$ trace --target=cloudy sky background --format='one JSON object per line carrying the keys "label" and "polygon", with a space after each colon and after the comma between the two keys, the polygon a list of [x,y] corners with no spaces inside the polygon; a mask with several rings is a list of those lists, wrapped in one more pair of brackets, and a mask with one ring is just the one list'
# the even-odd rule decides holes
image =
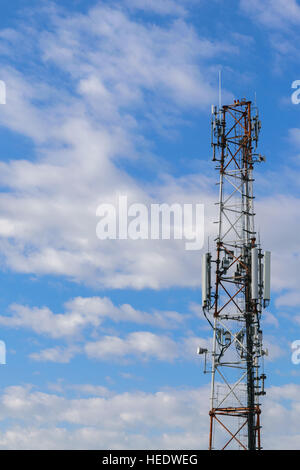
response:
{"label": "cloudy sky background", "polygon": [[291,362],[291,343],[300,338],[299,245],[300,105],[291,104],[292,82],[300,78],[298,45],[300,18],[300,5],[294,0],[200,1],[176,0],[73,1],[53,2],[16,0],[2,5],[0,38],[1,78],[7,85],[7,105],[0,105],[0,263],[0,332],[7,346],[7,364],[0,366],[0,448],[207,448],[210,376],[202,374],[203,364],[195,353],[198,345],[209,345],[211,332],[201,313],[201,252],[186,251],[182,241],[117,240],[101,241],[96,238],[96,208],[101,203],[116,201],[119,195],[127,195],[129,203],[195,202],[205,204],[205,236],[213,236],[217,177],[210,155],[210,106],[218,102],[218,72],[222,69],[224,102],[243,97],[253,100],[256,95],[263,126],[259,148],[268,160],[257,169],[255,182],[257,223],[263,247],[272,251],[272,304],[264,316],[264,338],[270,354],[266,361],[267,393],[263,408],[263,448],[300,448],[300,366]]}

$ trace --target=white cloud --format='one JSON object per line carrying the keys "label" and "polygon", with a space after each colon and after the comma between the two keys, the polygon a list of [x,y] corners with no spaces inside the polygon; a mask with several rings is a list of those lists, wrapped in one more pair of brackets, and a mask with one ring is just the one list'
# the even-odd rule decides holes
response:
{"label": "white cloud", "polygon": [[85,351],[88,357],[107,360],[134,355],[142,359],[154,358],[154,359],[171,361],[180,356],[176,342],[167,336],[157,335],[146,331],[132,332],[125,339],[115,336],[105,336],[98,341],[85,343]]}
{"label": "white cloud", "polygon": [[65,383],[63,387],[66,390],[71,390],[76,392],[80,394],[81,395],[102,396],[106,397],[112,395],[112,392],[105,387],[104,386],[87,384],[69,384],[65,385]]}
{"label": "white cloud", "polygon": [[138,324],[147,324],[158,327],[171,329],[177,327],[184,322],[187,316],[174,311],[153,311],[150,313],[138,310],[127,304],[123,304],[119,306],[115,306],[107,297],[102,298],[98,297],[90,297],[86,298],[82,297],[77,297],[65,303],[66,311],[75,312],[79,315],[96,315],[102,322],[107,318],[112,320],[115,322],[132,322]]}
{"label": "white cloud", "polygon": [[175,1],[173,0],[165,0],[162,2],[158,2],[155,0],[126,0],[125,2],[128,7],[139,10],[143,10],[147,12],[151,12],[156,13],[162,15],[170,15],[174,16],[181,15],[186,15],[186,7],[188,3],[186,0]]}
{"label": "white cloud", "polygon": [[300,254],[300,249],[299,238],[297,234],[297,223],[300,204],[300,200],[296,196],[290,195],[277,194],[260,200],[255,206],[256,212],[256,225],[260,230],[263,249],[271,250],[272,254],[272,276],[271,283],[273,292],[277,292],[283,289],[298,289],[299,281],[300,280],[298,267]]}
{"label": "white cloud", "polygon": [[80,396],[91,396],[108,397],[115,394],[106,387],[102,385],[82,384],[76,384],[68,383],[63,379],[58,379],[55,383],[52,382],[47,384],[47,389],[51,391],[59,394],[68,393],[70,392]]}
{"label": "white cloud", "polygon": [[[26,273],[62,275],[77,281],[99,286],[118,288],[158,288],[176,285],[192,286],[199,285],[199,260],[190,253],[185,252],[183,243],[172,241],[99,241],[96,237],[96,209],[100,202],[116,202],[120,193],[127,194],[129,202],[203,202],[210,203],[211,186],[204,175],[174,179],[164,174],[151,185],[138,183],[115,163],[120,158],[139,158],[155,160],[143,135],[145,128],[162,121],[168,129],[173,126],[183,109],[206,109],[216,98],[216,90],[212,83],[214,73],[207,61],[225,54],[237,53],[236,49],[227,44],[199,37],[194,28],[181,19],[172,21],[167,27],[135,21],[125,10],[99,5],[84,15],[59,15],[54,7],[48,11],[49,19],[53,24],[51,33],[32,28],[25,56],[34,44],[37,69],[42,69],[45,63],[70,77],[65,87],[45,77],[45,82],[40,84],[32,66],[32,75],[26,77],[12,67],[3,68],[3,76],[8,86],[8,101],[0,116],[2,125],[32,139],[39,159],[30,161],[20,159],[0,164],[0,183],[9,190],[1,192],[0,205],[0,251],[7,266],[14,271]],[[21,31],[14,39],[13,48],[24,47],[24,38]]]}
{"label": "white cloud", "polygon": [[[200,345],[210,348],[210,340],[197,337],[186,330],[187,320],[191,317],[190,313],[182,314],[172,311],[154,311],[150,313],[137,310],[127,303],[116,307],[108,297],[76,297],[64,303],[65,313],[54,313],[47,307],[32,307],[16,304],[11,304],[9,315],[0,315],[0,325],[11,328],[20,328],[29,329],[40,335],[45,335],[55,339],[63,339],[73,343],[63,346],[57,345],[32,353],[28,356],[35,361],[65,363],[70,362],[77,353],[85,353],[88,358],[94,358],[107,361],[122,358],[156,359],[162,361],[171,361],[175,359],[190,360],[196,359],[196,349]],[[145,325],[170,331],[181,328],[181,336],[175,340],[166,335],[157,334],[150,331],[138,331],[132,332],[125,337],[114,335],[105,335],[104,323],[110,321],[115,323],[124,322]],[[98,340],[88,341],[82,334],[88,327],[92,328],[92,337]],[[191,304],[191,311],[195,305]]]}
{"label": "white cloud", "polygon": [[[208,401],[208,388],[193,390],[176,391],[172,389],[151,394],[139,392],[118,394],[105,398],[96,396],[89,398],[67,399],[62,396],[33,391],[25,387],[9,387],[4,392],[0,400],[2,405],[0,414],[2,418],[9,416],[13,423],[8,429],[0,433],[0,448],[64,449],[73,448],[111,448],[172,448],[181,447],[192,448],[198,441],[198,446],[206,447],[208,419],[206,405]],[[152,435],[155,428],[155,436]]]}
{"label": "white cloud", "polygon": [[0,325],[13,328],[28,328],[39,334],[44,334],[54,338],[68,338],[79,335],[85,327],[98,327],[106,320],[111,320],[116,323],[121,322],[130,322],[138,324],[146,324],[163,328],[173,329],[182,324],[188,316],[180,314],[174,311],[154,311],[150,313],[137,310],[128,304],[123,304],[119,306],[114,305],[110,299],[106,297],[76,297],[64,303],[65,313],[54,313],[47,307],[32,307],[16,304],[12,304],[9,309],[11,314],[4,316],[0,316]]}
{"label": "white cloud", "polygon": [[[32,353],[28,356],[35,361],[44,362],[69,363],[76,354],[83,353],[90,359],[96,359],[102,361],[115,361],[140,360],[144,361],[153,360],[172,362],[176,359],[182,361],[200,361],[196,351],[199,346],[211,349],[211,340],[207,338],[203,338],[194,336],[185,336],[175,340],[168,336],[154,333],[147,331],[135,331],[124,337],[113,335],[103,335],[98,340],[88,341],[82,346],[77,344],[71,345],[65,347],[57,346]],[[271,349],[277,353],[276,346],[270,345]]]}
{"label": "white cloud", "polygon": [[266,26],[273,28],[283,28],[292,25],[296,25],[300,23],[300,7],[296,0],[266,0],[262,2],[258,0],[240,0],[240,6],[242,10],[257,21]]}
{"label": "white cloud", "polygon": [[[55,84],[38,83],[34,76],[26,78],[11,67],[3,69],[4,78],[8,85],[9,102],[2,110],[0,120],[3,125],[31,138],[37,147],[38,161],[17,160],[0,164],[0,183],[9,190],[0,196],[0,251],[7,266],[17,272],[60,275],[96,286],[119,288],[160,288],[174,286],[200,286],[199,257],[184,250],[184,243],[177,241],[101,241],[96,238],[95,230],[98,220],[95,214],[99,202],[116,202],[120,193],[128,194],[129,202],[204,202],[206,211],[206,236],[216,229],[211,224],[213,205],[217,195],[213,193],[213,181],[202,174],[177,178],[162,174],[154,185],[140,184],[117,166],[115,161],[122,156],[139,159],[141,144],[148,157],[152,158],[143,137],[144,124],[150,125],[157,112],[163,113],[166,121],[171,114],[171,121],[185,108],[204,107],[216,99],[210,80],[210,69],[205,59],[218,58],[220,54],[237,52],[231,46],[199,37],[195,29],[182,19],[172,22],[166,27],[135,21],[125,10],[99,5],[86,14],[61,16],[52,8],[49,18],[53,23],[53,31],[40,33],[38,29],[31,29],[31,39],[36,38],[39,55],[35,55],[38,65],[49,62],[71,78],[66,88],[55,88]],[[278,291],[283,288],[298,288],[298,247],[294,232],[289,229],[298,210],[299,202],[297,198],[274,195],[257,205],[257,218],[264,221],[263,244],[273,250],[273,288]],[[20,33],[14,38],[14,50],[23,41]],[[287,7],[287,12],[292,12],[293,2]],[[277,1],[277,11],[283,4]],[[146,118],[136,119],[140,113]],[[293,253],[289,242],[292,238]]]}
{"label": "white cloud", "polygon": [[300,22],[300,6],[297,0],[267,0],[263,1],[255,0],[240,0],[240,9],[245,14],[254,22],[255,26],[260,25],[270,43],[272,51],[274,52],[273,70],[280,74],[285,69],[284,65],[288,59],[295,62],[299,62],[299,51],[297,47],[298,37],[298,29]]}
{"label": "white cloud", "polygon": [[60,347],[56,347],[45,349],[37,353],[32,353],[28,356],[32,359],[42,362],[68,363],[81,349],[76,346],[69,347],[64,348]]}
{"label": "white cloud", "polygon": [[279,322],[276,316],[274,315],[270,312],[266,310],[266,311],[263,312],[263,320],[264,324],[272,325],[273,326],[277,328],[279,327]]}
{"label": "white cloud", "polygon": [[263,349],[268,351],[268,355],[265,358],[266,361],[275,361],[280,358],[283,358],[287,353],[287,348],[288,344],[286,340],[285,341],[285,347],[283,347],[282,343],[283,338],[279,336],[265,335],[264,339],[263,340]]}
{"label": "white cloud", "polygon": [[[94,396],[88,398],[68,399],[61,395],[40,392],[27,387],[13,386],[5,389],[0,397],[1,407],[0,415],[2,419],[9,418],[9,422],[0,434],[0,445],[2,449],[85,449],[89,448],[116,449],[153,448],[190,449],[194,448],[207,449],[209,425],[209,385],[196,389],[178,390],[174,389],[162,390],[155,393],[146,393],[138,392],[115,394],[105,397]],[[262,406],[262,441],[264,449],[299,449],[300,422],[299,385],[287,384],[283,386],[274,386],[267,389],[267,395]]]}
{"label": "white cloud", "polygon": [[281,295],[276,298],[275,304],[277,308],[282,306],[289,307],[294,307],[300,305],[300,296],[299,292],[295,290],[295,291],[290,290],[284,294]]}
{"label": "white cloud", "polygon": [[299,436],[300,432],[299,425],[299,393],[300,389],[298,384],[286,384],[282,386],[272,386],[267,391],[266,405],[263,416],[264,448],[277,449],[299,449]]}
{"label": "white cloud", "polygon": [[24,306],[15,304],[10,307],[12,314],[13,315],[0,317],[0,324],[10,327],[19,328],[29,328],[39,334],[45,334],[54,338],[67,337],[73,336],[79,333],[81,329],[88,325],[98,326],[100,322],[97,316],[89,315],[79,315],[75,312],[71,312],[66,314],[53,314],[51,310],[47,307],[37,308],[35,307],[31,308]]}
{"label": "white cloud", "polygon": [[99,340],[86,343],[84,347],[85,352],[89,358],[93,358],[101,360],[112,360],[122,358],[133,357],[137,357],[142,360],[155,359],[162,361],[186,360],[190,361],[199,359],[196,352],[199,345],[211,350],[211,340],[194,336],[190,336],[182,337],[176,341],[168,336],[164,335],[159,335],[146,331],[139,331],[128,334],[124,339],[118,336],[104,336]]}

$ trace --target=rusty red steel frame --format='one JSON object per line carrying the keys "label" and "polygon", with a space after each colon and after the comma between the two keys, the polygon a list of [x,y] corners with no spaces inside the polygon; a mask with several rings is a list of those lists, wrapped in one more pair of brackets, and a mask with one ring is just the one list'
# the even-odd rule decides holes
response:
{"label": "rusty red steel frame", "polygon": [[[217,169],[219,173],[219,205],[218,233],[214,255],[206,253],[203,259],[203,311],[213,330],[213,344],[211,358],[211,369],[206,371],[212,373],[211,386],[211,400],[209,436],[209,449],[237,448],[247,450],[261,450],[261,396],[265,394],[264,387],[263,356],[267,353],[262,348],[262,333],[260,322],[263,308],[269,303],[264,294],[263,269],[264,256],[254,228],[253,187],[253,174],[254,163],[264,161],[264,157],[256,153],[260,124],[256,108],[254,114],[252,102],[243,99],[232,104],[212,109],[212,133],[213,161],[217,162]],[[215,284],[211,284],[210,275],[213,263],[215,267]]]}

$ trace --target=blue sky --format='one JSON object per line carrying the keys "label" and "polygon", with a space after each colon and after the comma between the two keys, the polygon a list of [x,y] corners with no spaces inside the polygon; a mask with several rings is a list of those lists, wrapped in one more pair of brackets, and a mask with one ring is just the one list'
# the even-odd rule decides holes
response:
{"label": "blue sky", "polygon": [[30,2],[18,0],[2,5],[0,40],[0,79],[6,82],[7,103],[0,106],[0,260],[0,337],[7,345],[7,364],[1,366],[0,448],[207,448],[209,375],[204,375],[202,362],[195,354],[197,345],[208,341],[212,334],[201,312],[201,251],[189,252],[179,240],[123,240],[99,241],[96,236],[96,208],[100,203],[114,200],[118,194],[127,194],[129,202],[191,202],[205,205],[205,236],[213,236],[216,226],[212,224],[217,197],[216,174],[211,158],[210,137],[210,109],[218,100],[218,72],[222,69],[223,101],[256,96],[262,124],[259,150],[268,158],[256,171],[256,202],[257,222],[263,247],[272,251],[272,302],[264,317],[264,338],[270,354],[265,364],[268,391],[263,410],[263,448],[299,448],[300,366],[291,362],[291,342],[300,338],[299,247],[300,105],[291,104],[292,82],[300,78],[297,42],[299,38],[300,6],[295,0],[185,1],[166,0],[162,3],[153,0]]}

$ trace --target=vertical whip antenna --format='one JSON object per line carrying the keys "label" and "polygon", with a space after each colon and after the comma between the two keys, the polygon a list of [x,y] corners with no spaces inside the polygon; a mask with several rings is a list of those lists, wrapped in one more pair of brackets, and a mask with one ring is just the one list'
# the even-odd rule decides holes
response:
{"label": "vertical whip antenna", "polygon": [[221,70],[219,70],[219,109],[221,108],[222,102],[222,89],[221,74]]}

